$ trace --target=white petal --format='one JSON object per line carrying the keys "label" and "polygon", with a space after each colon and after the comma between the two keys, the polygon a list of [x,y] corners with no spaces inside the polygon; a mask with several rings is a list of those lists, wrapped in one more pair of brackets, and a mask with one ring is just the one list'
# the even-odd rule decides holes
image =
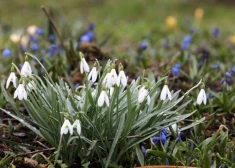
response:
{"label": "white petal", "polygon": [[138,102],[141,103],[142,103],[148,94],[148,91],[143,87],[142,87],[139,92],[138,98]]}
{"label": "white petal", "polygon": [[71,135],[73,134],[73,128],[70,122],[68,122],[70,121],[66,119],[63,124],[61,128],[61,136],[63,134],[67,134],[68,132],[69,130]]}
{"label": "white petal", "polygon": [[16,76],[15,76],[13,80],[13,85],[16,89],[18,81],[18,80]]}
{"label": "white petal", "polygon": [[80,67],[80,73],[83,74],[83,64],[81,60]]}
{"label": "white petal", "polygon": [[160,98],[160,100],[164,100],[162,101],[166,100],[167,93],[167,89],[168,89],[167,85],[164,85],[164,86],[161,93]]}
{"label": "white petal", "polygon": [[170,90],[169,92],[169,88],[167,91],[168,99],[171,100],[172,100],[172,96]]}
{"label": "white petal", "polygon": [[32,75],[32,71],[30,65],[28,61],[25,61],[22,67],[21,71],[21,75],[24,76],[31,76]]}
{"label": "white petal", "polygon": [[104,96],[105,92],[103,91],[102,91],[98,99],[98,105],[99,107],[103,106],[104,102]]}
{"label": "white petal", "polygon": [[124,72],[125,71],[121,71],[119,74],[120,77],[119,77],[123,86],[125,87],[127,84],[127,78]]}
{"label": "white petal", "polygon": [[147,97],[147,104],[150,105],[150,99],[151,101],[149,94]]}
{"label": "white petal", "polygon": [[80,120],[77,119],[74,123],[72,127],[74,128],[75,126],[77,129],[78,136],[79,135],[81,135],[81,125]]}
{"label": "white petal", "polygon": [[19,89],[19,85],[18,88],[15,90],[14,95],[14,100],[18,95],[19,90],[18,92]]}
{"label": "white petal", "polygon": [[89,72],[90,70],[89,66],[86,61],[85,58],[82,58],[83,67],[85,72]]}
{"label": "white petal", "polygon": [[92,82],[94,83],[96,81],[98,74],[99,73],[95,70],[97,69],[95,69],[92,75]]}
{"label": "white petal", "polygon": [[109,99],[105,91],[105,101],[107,106],[109,106]]}
{"label": "white petal", "polygon": [[110,90],[110,96],[112,96],[114,91],[114,87],[111,87]]}
{"label": "white petal", "polygon": [[204,93],[203,102],[205,106],[207,102],[207,100],[206,93],[205,95]]}
{"label": "white petal", "polygon": [[202,88],[198,95],[197,100],[197,104],[200,105],[202,103],[203,99],[203,90]]}

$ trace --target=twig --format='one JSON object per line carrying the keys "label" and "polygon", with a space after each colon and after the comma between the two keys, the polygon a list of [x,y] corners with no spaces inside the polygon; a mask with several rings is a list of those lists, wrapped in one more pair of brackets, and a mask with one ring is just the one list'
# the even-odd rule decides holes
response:
{"label": "twig", "polygon": [[55,24],[53,19],[52,18],[49,13],[43,5],[41,7],[47,17],[51,23],[53,28],[55,31],[60,40],[62,46],[66,53],[67,58],[70,62],[71,63],[72,63],[74,67],[76,66],[76,62],[72,60],[72,58],[69,52],[64,43],[64,41]]}

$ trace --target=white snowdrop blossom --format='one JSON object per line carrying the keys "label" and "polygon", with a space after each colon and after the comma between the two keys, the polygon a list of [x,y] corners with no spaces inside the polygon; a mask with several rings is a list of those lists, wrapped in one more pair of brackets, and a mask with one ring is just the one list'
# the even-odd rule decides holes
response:
{"label": "white snowdrop blossom", "polygon": [[121,83],[123,87],[126,87],[127,83],[127,78],[123,70],[122,69],[119,73],[117,80],[117,86],[121,85],[119,84]]}
{"label": "white snowdrop blossom", "polygon": [[151,101],[149,94],[147,97],[147,105],[150,105],[150,101]]}
{"label": "white snowdrop blossom", "polygon": [[81,125],[80,120],[77,119],[73,124],[72,126],[73,128],[77,128],[77,131],[78,135],[81,135]]}
{"label": "white snowdrop blossom", "polygon": [[25,61],[22,67],[21,71],[21,75],[24,76],[31,76],[32,74],[32,70],[28,61]]}
{"label": "white snowdrop blossom", "polygon": [[98,73],[98,72],[96,67],[93,67],[88,76],[88,80],[91,80],[93,84],[97,79]]}
{"label": "white snowdrop blossom", "polygon": [[104,105],[105,102],[108,107],[109,105],[109,99],[107,95],[106,91],[102,90],[100,95],[98,99],[98,106],[101,107]]}
{"label": "white snowdrop blossom", "polygon": [[206,94],[204,89],[201,89],[198,95],[197,100],[197,104],[200,105],[201,105],[203,101],[204,105],[206,105],[207,101],[207,99]]}
{"label": "white snowdrop blossom", "polygon": [[25,99],[26,101],[27,97],[27,93],[24,87],[24,84],[20,83],[14,93],[14,100],[17,96],[19,100],[21,100]]}
{"label": "white snowdrop blossom", "polygon": [[63,134],[67,134],[69,131],[72,136],[73,132],[73,127],[68,119],[65,119],[65,120],[61,128],[60,134],[63,135]]}
{"label": "white snowdrop blossom", "polygon": [[172,100],[172,96],[170,91],[169,90],[168,86],[166,85],[165,84],[160,95],[160,100],[164,100],[163,101],[167,99],[167,96],[169,100]]}
{"label": "white snowdrop blossom", "polygon": [[36,35],[36,30],[39,28],[35,25],[32,25],[27,28],[27,32],[32,36]]}
{"label": "white snowdrop blossom", "polygon": [[111,96],[112,96],[114,91],[114,87],[111,87],[109,91],[110,95]]}
{"label": "white snowdrop blossom", "polygon": [[91,71],[90,70],[89,66],[85,59],[86,58],[81,58],[80,68],[80,72],[83,74],[84,71],[87,72]]}
{"label": "white snowdrop blossom", "polygon": [[113,69],[109,72],[111,73],[107,73],[104,79],[105,86],[106,88],[110,88],[114,85],[117,84],[118,78],[117,74],[115,69]]}
{"label": "white snowdrop blossom", "polygon": [[7,80],[6,86],[7,90],[11,81],[12,82],[14,87],[16,88],[18,78],[17,80],[17,78],[15,74],[15,72],[11,72]]}
{"label": "white snowdrop blossom", "polygon": [[[148,91],[145,87],[144,85],[139,91],[138,98],[138,102],[141,103],[143,102],[148,95]],[[148,100],[147,99],[147,101],[148,101]]]}

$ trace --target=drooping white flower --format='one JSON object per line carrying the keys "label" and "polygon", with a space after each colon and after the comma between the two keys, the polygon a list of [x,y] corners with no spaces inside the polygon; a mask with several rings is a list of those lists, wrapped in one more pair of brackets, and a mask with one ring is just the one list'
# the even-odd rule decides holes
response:
{"label": "drooping white flower", "polygon": [[117,86],[121,85],[119,84],[121,83],[123,87],[126,87],[127,83],[127,78],[123,70],[122,69],[119,73],[117,80]]}
{"label": "drooping white flower", "polygon": [[82,57],[81,59],[80,66],[80,72],[83,74],[84,71],[87,72],[91,71],[90,70],[89,66],[85,59],[85,58]]}
{"label": "drooping white flower", "polygon": [[27,97],[27,93],[24,87],[24,84],[22,83],[20,83],[14,93],[14,100],[17,96],[19,100],[25,99],[26,101]]}
{"label": "drooping white flower", "polygon": [[39,28],[35,25],[32,25],[27,28],[27,32],[32,36],[36,35],[36,30]]}
{"label": "drooping white flower", "polygon": [[105,84],[106,88],[110,88],[116,84],[117,84],[117,80],[118,80],[117,74],[115,69],[113,69],[108,73],[107,73],[104,79]]}
{"label": "drooping white flower", "polygon": [[32,74],[32,70],[28,61],[25,61],[22,67],[21,71],[21,75],[24,76],[31,76]]}
{"label": "drooping white flower", "polygon": [[106,91],[102,90],[100,95],[98,99],[98,106],[101,107],[104,105],[104,101],[108,107],[109,105],[109,99],[107,95]]}
{"label": "drooping white flower", "polygon": [[150,105],[150,101],[151,101],[149,94],[147,97],[147,105]]}
{"label": "drooping white flower", "polygon": [[110,95],[110,98],[112,96],[114,91],[114,87],[111,87],[109,91]]}
{"label": "drooping white flower", "polygon": [[163,101],[167,99],[167,96],[169,100],[172,100],[172,96],[170,91],[169,90],[168,86],[166,85],[165,84],[160,95],[160,100],[164,100]]}
{"label": "drooping white flower", "polygon": [[73,128],[77,128],[77,131],[78,135],[81,135],[81,125],[80,120],[77,119],[77,121],[76,119],[72,126]]}
{"label": "drooping white flower", "polygon": [[[148,91],[145,87],[144,85],[139,91],[138,98],[138,102],[141,103],[143,102],[148,95]],[[148,101],[148,100],[147,99],[147,101]]]}
{"label": "drooping white flower", "polygon": [[18,78],[17,80],[17,78],[15,74],[15,72],[11,72],[7,80],[6,86],[7,90],[11,81],[12,82],[14,87],[16,88]]}
{"label": "drooping white flower", "polygon": [[65,119],[65,120],[61,128],[60,134],[63,135],[63,134],[67,134],[68,132],[69,131],[72,136],[73,132],[73,127],[68,119]]}
{"label": "drooping white flower", "polygon": [[207,99],[206,94],[204,89],[201,89],[198,95],[197,100],[197,104],[200,105],[201,105],[203,101],[204,105],[206,105],[207,101]]}
{"label": "drooping white flower", "polygon": [[88,76],[88,80],[90,80],[94,83],[96,81],[98,74],[97,68],[95,67],[93,67]]}

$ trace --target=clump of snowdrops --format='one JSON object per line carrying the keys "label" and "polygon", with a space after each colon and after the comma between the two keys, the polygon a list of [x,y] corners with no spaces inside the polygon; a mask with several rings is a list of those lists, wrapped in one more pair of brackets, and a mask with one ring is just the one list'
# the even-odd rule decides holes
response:
{"label": "clump of snowdrops", "polygon": [[[25,63],[20,71],[13,63],[10,76],[7,81],[6,88],[8,88],[11,82],[16,89],[12,97],[5,89],[5,85],[3,82],[1,87],[6,100],[10,103],[15,112],[10,112],[3,109],[1,110],[16,119],[37,134],[43,138],[53,147],[57,149],[53,155],[55,162],[51,166],[55,165],[58,160],[62,160],[67,166],[78,165],[90,165],[94,164],[104,167],[119,165],[134,166],[136,157],[140,150],[140,144],[158,134],[161,129],[172,125],[183,120],[192,115],[195,111],[184,113],[186,107],[191,101],[188,95],[189,92],[201,85],[201,81],[187,92],[180,97],[180,91],[170,91],[167,84],[167,77],[158,77],[157,81],[153,78],[147,78],[141,76],[134,80],[129,84],[122,65],[116,69],[115,62],[109,60],[105,67],[101,67],[97,60],[91,70],[82,53],[79,53],[80,57],[80,72],[84,74],[84,83],[74,89],[61,79],[58,83],[54,82],[44,67],[36,57],[26,52]],[[45,75],[42,79],[37,75],[33,73],[30,64],[30,56],[37,61],[45,71]],[[29,116],[23,115],[19,110],[17,98],[20,100],[27,111]],[[206,103],[204,92],[198,98],[197,103]],[[20,78],[18,83],[17,76],[14,70],[17,70]],[[196,120],[192,125],[197,124]],[[184,128],[190,127],[190,125]]]}

